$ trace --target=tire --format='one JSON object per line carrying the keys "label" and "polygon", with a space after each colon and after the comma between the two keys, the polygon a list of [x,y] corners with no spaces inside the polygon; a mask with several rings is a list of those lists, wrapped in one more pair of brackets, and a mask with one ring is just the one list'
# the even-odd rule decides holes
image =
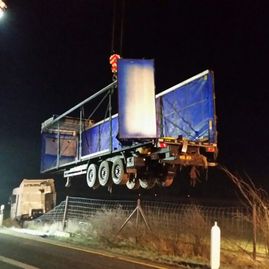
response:
{"label": "tire", "polygon": [[141,188],[146,189],[151,189],[155,186],[156,182],[156,180],[151,178],[147,179],[139,179],[139,183],[141,187]]}
{"label": "tire", "polygon": [[127,173],[125,173],[125,166],[122,159],[120,158],[116,158],[113,162],[111,173],[112,174],[112,178],[113,182],[117,185],[121,184],[125,184],[127,183],[129,178]]}
{"label": "tire", "polygon": [[97,188],[99,186],[99,182],[97,178],[98,168],[96,164],[91,163],[88,167],[86,177],[87,185],[91,188]]}
{"label": "tire", "polygon": [[111,163],[108,161],[102,161],[99,167],[98,172],[98,176],[99,182],[101,186],[108,186],[111,181]]}
{"label": "tire", "polygon": [[139,189],[140,185],[138,180],[134,178],[133,179],[129,179],[126,183],[126,187],[131,190],[135,190]]}

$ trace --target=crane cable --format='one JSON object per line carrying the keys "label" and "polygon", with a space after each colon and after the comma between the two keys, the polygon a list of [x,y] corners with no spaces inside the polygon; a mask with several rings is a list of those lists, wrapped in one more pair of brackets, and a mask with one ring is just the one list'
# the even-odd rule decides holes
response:
{"label": "crane cable", "polygon": [[116,19],[116,14],[117,2],[118,1],[114,0],[113,9],[112,28],[112,33],[111,48],[111,54],[114,53],[114,47],[115,39],[115,35]]}
{"label": "crane cable", "polygon": [[122,0],[122,8],[121,19],[121,23],[120,38],[120,46],[119,51],[120,55],[122,54],[123,40],[123,34],[124,26],[125,10],[125,0]]}
{"label": "crane cable", "polygon": [[[115,46],[116,41],[116,37],[117,33],[116,29],[117,25],[117,18],[118,14],[121,18],[120,21],[120,26],[119,45],[119,54],[122,54],[123,40],[124,25],[125,9],[125,0],[114,0],[113,11],[112,33],[111,48],[111,52],[112,54],[116,52],[116,44]],[[120,14],[117,9],[117,5],[118,1],[121,1],[120,6]]]}
{"label": "crane cable", "polygon": [[[124,20],[125,0],[114,0],[113,13],[112,33],[111,48],[111,56],[109,57],[109,61],[111,65],[112,76],[112,80],[116,82],[117,78],[118,61],[121,57],[122,50],[123,44]],[[117,5],[118,1],[120,1],[120,7],[118,10]],[[118,52],[115,48],[119,48]],[[119,22],[120,23],[120,27],[118,27]],[[119,47],[115,46],[119,44]],[[120,16],[120,20],[118,19]]]}

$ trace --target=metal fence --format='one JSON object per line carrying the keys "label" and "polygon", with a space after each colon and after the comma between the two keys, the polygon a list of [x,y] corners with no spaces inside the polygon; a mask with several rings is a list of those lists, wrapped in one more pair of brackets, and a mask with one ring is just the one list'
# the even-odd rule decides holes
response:
{"label": "metal fence", "polygon": [[[253,239],[252,210],[243,206],[239,207],[218,207],[206,206],[195,204],[188,204],[152,201],[142,201],[139,204],[137,201],[117,200],[103,200],[74,197],[68,197],[52,210],[37,219],[36,222],[43,223],[51,223],[60,222],[64,230],[69,231],[68,222],[76,222],[80,224],[86,224],[97,218],[97,216],[109,214],[113,216],[117,226],[115,231],[115,235],[123,229],[125,225],[130,225],[140,230],[150,228],[155,235],[168,238],[169,240],[173,239],[178,240],[182,235],[191,234],[195,236],[201,236],[209,240],[211,227],[216,220],[221,229],[222,237],[227,243],[222,246],[229,249],[229,244],[233,248],[236,244],[247,251],[251,252],[253,248]],[[258,244],[263,245],[263,236],[258,230],[256,235]],[[112,220],[107,220],[103,218],[104,222],[100,225],[107,226],[112,225]],[[264,252],[265,247],[259,247],[258,252]],[[142,223],[145,217],[146,223]],[[139,213],[142,213],[139,220]]]}
{"label": "metal fence", "polygon": [[89,199],[85,198],[73,197],[67,197],[65,201],[63,201],[57,206],[54,209],[43,215],[36,220],[39,222],[59,222],[63,221],[64,222],[68,220],[83,221],[87,220],[91,217],[97,214],[98,212],[102,212],[106,210],[121,209],[123,213],[127,215],[135,209],[136,205],[136,201],[129,201],[109,200]]}

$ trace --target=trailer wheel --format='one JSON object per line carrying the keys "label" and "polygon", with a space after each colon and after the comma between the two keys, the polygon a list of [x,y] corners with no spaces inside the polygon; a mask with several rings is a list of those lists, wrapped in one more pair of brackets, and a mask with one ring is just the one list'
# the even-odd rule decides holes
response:
{"label": "trailer wheel", "polygon": [[126,184],[129,178],[127,173],[125,173],[125,169],[123,161],[121,158],[116,158],[113,162],[111,174],[112,174],[112,179],[114,183],[118,185],[121,184]]}
{"label": "trailer wheel", "polygon": [[151,189],[155,186],[156,182],[156,179],[154,178],[150,178],[148,179],[139,179],[139,183],[141,187],[141,188],[146,189]]}
{"label": "trailer wheel", "polygon": [[99,182],[101,186],[106,186],[108,185],[111,178],[110,172],[111,168],[111,163],[108,161],[102,161],[100,165],[98,170],[98,174]]}
{"label": "trailer wheel", "polygon": [[97,173],[98,169],[97,165],[92,163],[93,164],[90,164],[87,170],[86,178],[87,184],[90,188],[97,188],[99,185],[99,183],[97,179]]}
{"label": "trailer wheel", "polygon": [[129,179],[126,183],[127,188],[131,190],[135,190],[139,189],[140,185],[138,180],[134,178],[133,179]]}

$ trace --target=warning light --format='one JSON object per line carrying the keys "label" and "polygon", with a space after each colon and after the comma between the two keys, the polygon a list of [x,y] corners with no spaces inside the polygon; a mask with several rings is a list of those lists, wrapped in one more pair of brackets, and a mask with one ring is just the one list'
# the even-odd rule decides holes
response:
{"label": "warning light", "polygon": [[116,54],[114,54],[110,56],[109,61],[111,65],[111,69],[112,73],[117,73],[117,61],[121,58],[120,55]]}

